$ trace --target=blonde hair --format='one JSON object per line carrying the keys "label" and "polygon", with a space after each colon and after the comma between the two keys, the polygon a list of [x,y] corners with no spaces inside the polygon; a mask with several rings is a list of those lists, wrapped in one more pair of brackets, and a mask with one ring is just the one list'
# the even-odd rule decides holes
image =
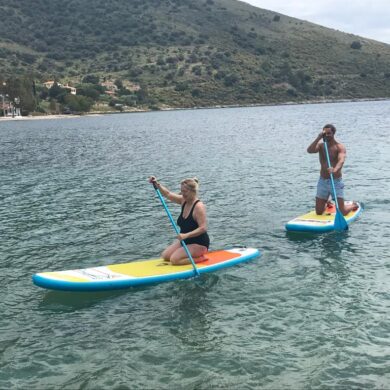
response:
{"label": "blonde hair", "polygon": [[181,181],[181,185],[184,185],[188,190],[193,192],[196,194],[198,194],[199,188],[199,182],[198,178],[194,177],[195,178],[188,178]]}

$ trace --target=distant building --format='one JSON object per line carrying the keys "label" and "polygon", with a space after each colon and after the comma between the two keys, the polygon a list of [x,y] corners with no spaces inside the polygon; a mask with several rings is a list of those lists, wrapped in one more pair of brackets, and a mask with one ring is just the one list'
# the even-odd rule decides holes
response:
{"label": "distant building", "polygon": [[0,102],[0,116],[8,116],[8,114],[10,107],[8,101],[6,104],[3,100],[3,102]]}
{"label": "distant building", "polygon": [[[52,88],[53,86],[56,82],[57,81],[49,80],[51,81],[44,82],[43,85],[48,89]],[[62,86],[59,82],[58,84],[57,82],[58,86],[62,87]]]}
{"label": "distant building", "polygon": [[17,107],[12,103],[8,101],[9,102],[0,102],[0,119],[3,115],[3,117],[17,117],[21,116],[21,109],[18,107]]}
{"label": "distant building", "polygon": [[133,92],[139,91],[141,88],[142,87],[138,84],[130,82],[125,82],[124,85],[127,89]]}
{"label": "distant building", "polygon": [[63,88],[69,90],[71,94],[76,95],[77,91],[76,88],[68,85],[64,85],[66,86],[63,86]]}
{"label": "distant building", "polygon": [[55,83],[57,83],[58,86],[65,89],[69,90],[71,94],[76,95],[77,93],[77,92],[76,88],[68,85],[68,84],[63,86],[62,84],[52,80],[50,80],[43,83],[43,85],[48,89],[52,88]]}
{"label": "distant building", "polygon": [[116,92],[118,91],[118,87],[117,86],[114,82],[110,81],[105,81],[99,84],[107,89],[107,91]]}

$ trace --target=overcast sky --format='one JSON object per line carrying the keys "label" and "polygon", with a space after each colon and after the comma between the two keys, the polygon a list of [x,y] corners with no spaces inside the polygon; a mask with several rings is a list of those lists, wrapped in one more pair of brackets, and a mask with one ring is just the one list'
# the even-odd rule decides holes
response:
{"label": "overcast sky", "polygon": [[345,32],[373,39],[390,44],[390,0],[241,0],[261,8],[274,11],[303,20],[308,21]]}

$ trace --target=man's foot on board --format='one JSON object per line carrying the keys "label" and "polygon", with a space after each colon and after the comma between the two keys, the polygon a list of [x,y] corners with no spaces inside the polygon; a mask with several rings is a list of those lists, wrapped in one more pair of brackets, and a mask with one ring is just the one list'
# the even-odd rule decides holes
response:
{"label": "man's foot on board", "polygon": [[333,203],[332,202],[332,197],[333,196],[329,195],[327,200],[326,203],[326,207],[329,208],[327,207],[331,207],[335,204]]}
{"label": "man's foot on board", "polygon": [[324,214],[328,216],[335,212],[334,208],[335,206],[335,205],[331,200],[331,198],[329,198],[326,203]]}
{"label": "man's foot on board", "polygon": [[357,202],[352,202],[353,205],[352,210],[353,211],[355,211],[359,209],[359,206]]}

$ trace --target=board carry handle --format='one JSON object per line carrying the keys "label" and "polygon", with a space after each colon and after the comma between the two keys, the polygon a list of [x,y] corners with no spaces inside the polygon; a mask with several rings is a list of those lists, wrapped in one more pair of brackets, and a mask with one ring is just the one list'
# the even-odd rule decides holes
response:
{"label": "board carry handle", "polygon": [[[179,230],[166,204],[158,187],[156,182],[154,181],[153,180],[152,184],[164,208],[176,233],[177,235],[180,234]],[[181,240],[180,242],[186,253],[193,267],[195,276],[200,276],[200,274],[191,254],[187,246],[184,241],[185,240]]]}
{"label": "board carry handle", "polygon": [[[333,195],[335,201],[336,209],[336,213],[334,221],[334,229],[338,231],[348,230],[348,224],[344,216],[339,209],[336,190],[335,187],[333,175],[331,172],[330,175],[331,183]],[[328,148],[326,140],[324,136],[323,139],[328,167],[332,168],[329,156]]]}

